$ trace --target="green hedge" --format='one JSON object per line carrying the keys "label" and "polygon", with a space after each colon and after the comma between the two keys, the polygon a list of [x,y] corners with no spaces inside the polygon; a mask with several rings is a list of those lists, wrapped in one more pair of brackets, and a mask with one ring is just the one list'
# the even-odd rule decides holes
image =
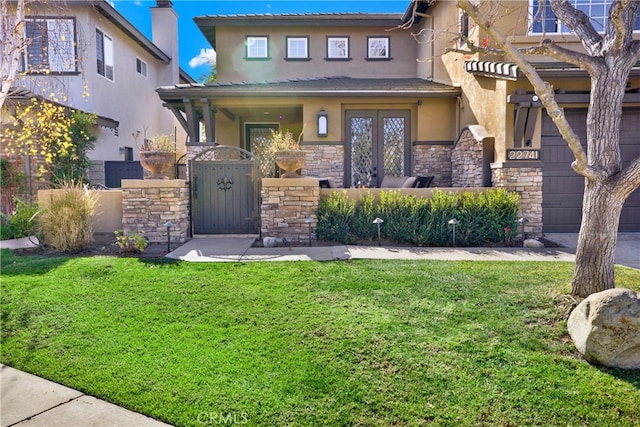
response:
{"label": "green hedge", "polygon": [[400,243],[407,243],[418,246],[453,246],[452,230],[448,220],[457,219],[455,246],[480,246],[491,243],[502,242],[511,237],[505,235],[505,230],[516,230],[519,205],[519,198],[517,194],[500,189],[492,189],[485,192],[468,192],[454,193],[435,190],[431,198],[423,198],[410,195],[405,195],[398,191],[381,191],[380,202],[376,203],[373,195],[369,192],[357,202],[348,198],[345,191],[337,191],[320,201],[318,212],[317,238],[351,244],[357,242],[377,239],[377,227],[372,223],[377,216],[385,221],[381,226],[381,237]]}

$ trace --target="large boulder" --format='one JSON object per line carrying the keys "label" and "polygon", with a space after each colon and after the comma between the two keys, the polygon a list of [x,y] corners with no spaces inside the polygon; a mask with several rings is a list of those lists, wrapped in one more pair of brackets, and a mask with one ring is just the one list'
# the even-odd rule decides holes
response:
{"label": "large boulder", "polygon": [[640,369],[640,297],[635,291],[627,289],[611,289],[590,295],[577,306],[570,315],[567,324],[568,330],[578,351],[582,354],[587,361],[605,366],[629,369]]}

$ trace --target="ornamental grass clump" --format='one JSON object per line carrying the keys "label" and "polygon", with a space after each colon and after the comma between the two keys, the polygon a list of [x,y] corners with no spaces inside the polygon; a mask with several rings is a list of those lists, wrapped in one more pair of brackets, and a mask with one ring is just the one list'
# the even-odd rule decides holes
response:
{"label": "ornamental grass clump", "polygon": [[47,210],[41,214],[40,223],[41,231],[44,243],[53,247],[60,252],[76,252],[90,247],[93,242],[92,217],[97,201],[97,193],[80,184],[65,182],[58,191],[54,191]]}

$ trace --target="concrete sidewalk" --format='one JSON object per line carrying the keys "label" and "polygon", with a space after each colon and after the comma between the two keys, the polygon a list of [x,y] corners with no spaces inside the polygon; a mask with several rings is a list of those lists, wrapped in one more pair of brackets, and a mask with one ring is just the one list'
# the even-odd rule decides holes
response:
{"label": "concrete sidewalk", "polygon": [[356,246],[298,246],[266,248],[251,247],[257,236],[234,237],[230,236],[208,236],[194,238],[167,255],[168,258],[192,262],[239,262],[262,261],[322,261],[356,259],[381,259],[414,260],[426,259],[437,260],[475,260],[496,261],[500,260],[541,261],[565,261],[572,262],[575,258],[571,251],[559,248],[439,248]]}
{"label": "concrete sidewalk", "polygon": [[0,365],[0,423],[1,427],[17,426],[24,427],[30,426],[55,427],[88,427],[119,426],[160,427],[169,425],[128,410],[61,385],[9,367],[4,365]]}

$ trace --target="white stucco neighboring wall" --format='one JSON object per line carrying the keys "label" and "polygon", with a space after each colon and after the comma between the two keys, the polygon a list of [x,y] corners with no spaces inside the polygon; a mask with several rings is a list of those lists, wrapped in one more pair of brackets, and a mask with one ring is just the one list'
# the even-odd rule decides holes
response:
{"label": "white stucco neighboring wall", "polygon": [[[179,146],[184,146],[186,134],[170,111],[164,107],[155,90],[159,86],[168,84],[168,76],[177,78],[172,84],[179,83],[179,66],[171,62],[168,52],[163,61],[152,54],[105,16],[89,5],[74,4],[67,7],[62,15],[76,17],[77,56],[79,63],[77,75],[47,76],[27,76],[17,82],[16,86],[21,86],[47,98],[54,92],[57,102],[119,122],[117,129],[97,126],[95,133],[98,138],[94,149],[90,154],[91,160],[124,160],[123,147],[132,147],[134,159],[138,160],[138,146],[145,137],[150,138],[157,134],[175,135]],[[113,39],[114,63],[113,82],[97,73],[96,28]],[[136,58],[147,63],[147,77],[137,72]],[[176,14],[171,10],[164,14],[170,17]],[[60,11],[56,11],[54,16],[61,16]],[[138,135],[137,144],[133,134]],[[177,61],[177,50],[174,55]]]}

